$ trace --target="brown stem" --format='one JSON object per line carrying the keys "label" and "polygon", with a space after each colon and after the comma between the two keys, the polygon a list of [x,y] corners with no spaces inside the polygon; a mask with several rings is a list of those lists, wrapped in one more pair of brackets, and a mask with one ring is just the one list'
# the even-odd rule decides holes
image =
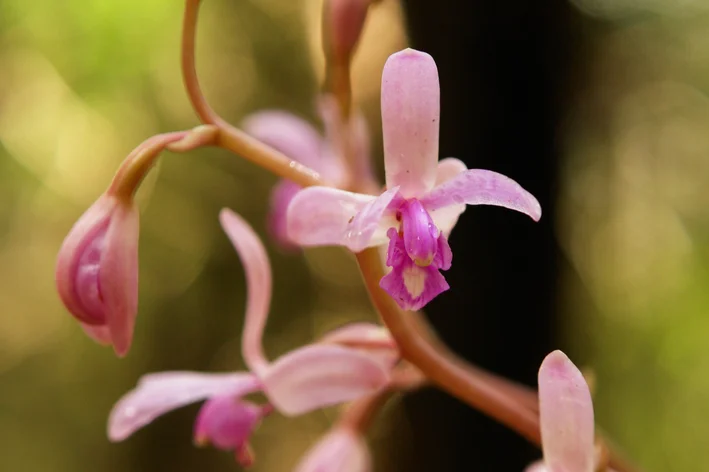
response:
{"label": "brown stem", "polygon": [[[372,301],[397,343],[403,358],[415,365],[432,382],[471,406],[487,414],[501,423],[514,430],[535,444],[541,445],[541,438],[538,412],[530,408],[528,395],[520,393],[520,387],[500,389],[500,380],[491,382],[491,375],[466,363],[441,343],[437,342],[429,335],[421,335],[421,328],[425,322],[417,313],[402,311],[395,302],[379,285],[379,281],[383,275],[383,269],[377,248],[369,248],[355,255]],[[609,465],[619,472],[634,472],[635,468],[621,459],[618,455],[610,451]],[[520,402],[520,397],[528,399]]]}
{"label": "brown stem", "polygon": [[396,389],[386,388],[385,389],[355,401],[348,406],[341,415],[338,421],[338,426],[345,427],[364,435],[371,426],[377,414],[392,397],[396,393]]}
{"label": "brown stem", "polygon": [[211,124],[217,127],[219,132],[216,139],[216,145],[235,153],[277,175],[303,186],[326,185],[319,173],[289,158],[275,149],[257,140],[233,126],[220,117],[210,106],[204,97],[199,84],[195,64],[195,42],[198,13],[201,0],[186,0],[186,4],[183,23],[182,48],[182,71],[185,87],[191,102],[201,121],[206,124]]}

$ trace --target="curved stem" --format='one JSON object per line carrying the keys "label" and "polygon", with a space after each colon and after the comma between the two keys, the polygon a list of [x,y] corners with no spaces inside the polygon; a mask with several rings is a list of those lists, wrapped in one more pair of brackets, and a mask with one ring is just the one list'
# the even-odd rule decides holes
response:
{"label": "curved stem", "polygon": [[257,140],[231,125],[219,116],[209,105],[203,95],[199,84],[195,64],[195,45],[196,29],[200,0],[186,0],[186,4],[183,23],[182,48],[182,58],[181,62],[184,84],[190,100],[201,121],[206,124],[211,124],[217,127],[219,131],[215,141],[216,145],[239,155],[252,162],[281,177],[292,181],[302,186],[326,185],[319,173],[289,158],[275,149]]}
{"label": "curved stem", "polygon": [[[522,394],[528,399],[522,402],[518,401],[521,386],[514,387],[514,390],[500,388],[500,381],[490,382],[492,375],[468,364],[430,336],[421,333],[421,328],[425,322],[418,313],[402,311],[395,302],[378,284],[384,272],[377,248],[369,248],[355,255],[372,301],[397,343],[403,358],[412,363],[435,384],[471,406],[487,414],[537,445],[541,445],[541,437],[538,411],[529,408],[529,396]],[[609,465],[619,472],[631,472],[636,470],[633,466],[624,461],[614,451],[609,451],[610,456]]]}

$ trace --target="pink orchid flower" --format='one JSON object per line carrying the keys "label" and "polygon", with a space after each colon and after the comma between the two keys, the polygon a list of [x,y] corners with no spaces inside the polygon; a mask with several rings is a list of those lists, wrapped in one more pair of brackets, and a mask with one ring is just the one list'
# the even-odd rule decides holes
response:
{"label": "pink orchid flower", "polygon": [[65,239],[58,254],[55,278],[61,300],[74,317],[79,320],[84,331],[99,343],[113,346],[117,355],[124,356],[130,348],[138,304],[138,256],[139,214],[135,204],[106,193],[99,198],[82,216],[75,224]]}
{"label": "pink orchid flower", "polygon": [[[293,159],[319,172],[325,180],[335,185],[341,185],[347,181],[347,169],[343,156],[341,134],[343,127],[336,99],[329,95],[322,95],[318,101],[318,110],[325,129],[324,137],[307,121],[295,115],[279,110],[264,110],[248,116],[242,123],[243,129],[254,137],[278,150]],[[273,188],[268,219],[268,229],[275,241],[285,250],[294,250],[299,247],[288,236],[286,229],[286,211],[292,199],[301,188],[292,181],[282,180]],[[370,161],[369,151],[370,145],[369,135],[364,117],[358,112],[348,125],[348,131],[351,137],[357,162],[362,167],[358,172],[367,173],[371,172],[368,166]]]}
{"label": "pink orchid flower", "polygon": [[[219,448],[235,451],[236,460],[245,465],[254,461],[247,440],[262,418],[274,408],[286,415],[296,415],[324,407],[353,400],[382,388],[389,382],[391,369],[398,358],[398,352],[392,338],[378,326],[362,323],[345,326],[324,337],[321,342],[296,349],[271,362],[266,359],[261,342],[271,299],[271,275],[269,261],[260,239],[245,221],[229,210],[223,210],[220,215],[221,224],[241,258],[247,281],[247,305],[242,342],[242,354],[250,371],[218,374],[190,372],[165,372],[146,375],[140,379],[136,388],[121,398],[111,411],[108,427],[109,439],[119,442],[164,413],[197,401],[206,400],[195,425],[195,441],[201,444],[210,442]],[[262,391],[268,400],[268,405],[259,405],[246,401],[243,396]]]}
{"label": "pink orchid flower", "polygon": [[467,205],[495,205],[519,211],[528,215],[536,221],[541,217],[541,209],[537,200],[514,181],[500,174],[486,170],[468,169],[462,161],[450,157],[438,162],[439,118],[440,95],[437,68],[430,55],[410,49],[391,55],[384,66],[381,95],[386,190],[379,196],[354,193],[332,188],[312,187],[299,192],[292,200],[287,213],[287,233],[292,241],[302,246],[341,245],[355,252],[389,242],[386,263],[392,269],[379,283],[404,309],[418,310],[449,287],[439,270],[450,269],[452,256],[447,237]]}
{"label": "pink orchid flower", "polygon": [[356,432],[344,427],[336,427],[322,438],[306,454],[296,467],[294,472],[324,472],[328,471],[347,472],[369,472],[373,469],[371,455],[363,437]]}
{"label": "pink orchid flower", "polygon": [[594,444],[594,414],[590,390],[582,374],[563,352],[558,350],[549,354],[542,363],[538,374],[541,430],[544,459],[529,466],[525,472],[594,472],[597,466],[596,451]]}

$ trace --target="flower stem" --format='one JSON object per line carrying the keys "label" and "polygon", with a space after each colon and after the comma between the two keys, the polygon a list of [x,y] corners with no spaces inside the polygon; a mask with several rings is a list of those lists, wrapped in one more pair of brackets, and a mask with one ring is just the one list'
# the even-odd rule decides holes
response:
{"label": "flower stem", "polygon": [[203,123],[214,125],[219,129],[215,142],[216,145],[241,156],[259,166],[281,177],[292,181],[302,186],[326,185],[319,173],[289,158],[275,149],[257,140],[233,126],[220,117],[210,106],[204,97],[199,84],[195,64],[195,41],[198,13],[201,0],[186,0],[186,4],[183,23],[182,46],[182,71],[185,87],[194,109]]}

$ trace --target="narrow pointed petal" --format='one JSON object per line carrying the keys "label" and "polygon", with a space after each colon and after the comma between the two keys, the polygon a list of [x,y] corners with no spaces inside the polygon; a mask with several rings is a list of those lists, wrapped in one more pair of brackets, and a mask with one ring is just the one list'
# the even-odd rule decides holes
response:
{"label": "narrow pointed petal", "polygon": [[378,245],[385,241],[386,228],[396,225],[393,215],[387,215],[386,211],[396,196],[397,189],[390,190],[378,197],[354,193],[326,187],[312,187],[303,190],[294,197],[288,209],[287,217],[288,235],[295,243],[305,246],[343,245],[356,252],[370,246]]}
{"label": "narrow pointed petal", "polygon": [[225,232],[234,246],[241,260],[245,273],[247,288],[247,301],[244,327],[242,337],[242,354],[249,369],[258,374],[267,367],[268,362],[263,352],[262,341],[263,334],[269,311],[272,287],[272,278],[270,264],[266,251],[259,237],[245,220],[229,209],[223,209],[218,217]]}
{"label": "narrow pointed petal", "polygon": [[363,438],[350,430],[338,428],[325,435],[314,447],[309,450],[295,469],[295,472],[371,472],[373,468],[370,452]]}
{"label": "narrow pointed petal", "polygon": [[436,179],[436,166],[438,159],[440,93],[437,67],[430,55],[411,49],[407,49],[390,56],[384,67],[382,79],[381,100],[386,182],[387,188],[398,186],[404,198],[420,197],[433,187]]}
{"label": "narrow pointed petal", "polygon": [[333,345],[309,345],[288,353],[275,361],[261,379],[264,386],[264,392],[275,407],[284,415],[298,415],[313,410],[353,400],[377,390],[387,384],[390,378],[389,373],[378,361],[356,350]]}
{"label": "narrow pointed petal", "polygon": [[132,341],[138,306],[138,252],[139,230],[139,213],[135,204],[127,205],[117,205],[105,238],[105,249],[101,258],[101,269],[99,275],[99,281],[105,309],[107,325],[111,334],[114,350],[118,356],[126,356]]}
{"label": "narrow pointed petal", "polygon": [[[447,237],[449,236],[460,216],[466,209],[465,203],[448,206],[434,210],[428,210],[431,217],[439,230]],[[467,170],[466,164],[456,158],[446,158],[439,161],[437,169],[436,186],[453,178],[459,174]]]}
{"label": "narrow pointed petal", "polygon": [[207,374],[192,372],[164,372],[156,374],[144,376],[133,390],[124,395],[116,404],[110,413],[108,425],[108,436],[111,441],[122,441],[133,433],[159,416],[172,410],[209,397],[221,395],[241,396],[259,390],[259,381],[254,375],[247,373],[221,374]]}
{"label": "narrow pointed petal", "polygon": [[547,356],[540,367],[538,379],[539,385],[540,417],[544,460],[549,472],[593,472],[595,459],[594,438],[594,418],[591,394],[582,374],[563,352],[557,350]]}
{"label": "narrow pointed petal", "polygon": [[464,203],[470,205],[493,205],[515,210],[526,214],[537,222],[541,216],[541,208],[535,197],[521,187],[517,182],[501,174],[486,170],[470,169],[437,186],[421,200],[427,210],[434,211],[452,205],[458,205]]}
{"label": "narrow pointed petal", "polygon": [[243,121],[242,126],[246,132],[263,142],[275,148],[290,158],[321,172],[320,166],[323,140],[315,128],[303,119],[287,112],[276,110],[265,110],[250,115]]}

